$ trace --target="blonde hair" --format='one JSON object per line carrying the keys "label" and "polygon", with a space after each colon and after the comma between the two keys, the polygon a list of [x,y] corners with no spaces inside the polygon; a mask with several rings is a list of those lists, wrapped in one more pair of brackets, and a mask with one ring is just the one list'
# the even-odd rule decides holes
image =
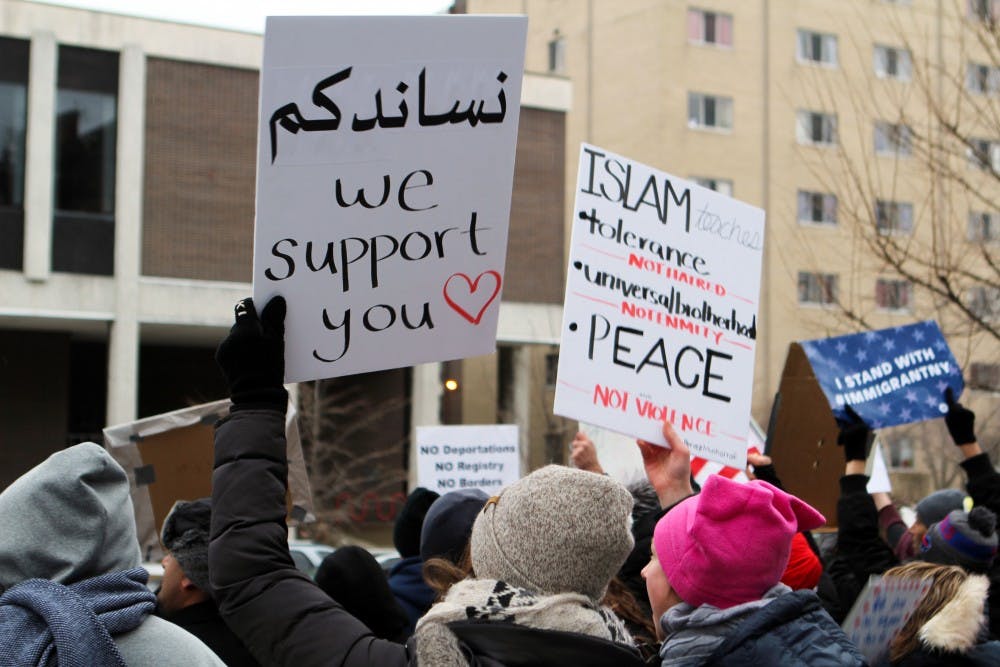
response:
{"label": "blonde hair", "polygon": [[916,650],[920,644],[919,632],[922,627],[956,596],[960,588],[971,575],[959,566],[941,565],[919,561],[915,561],[886,570],[883,576],[921,581],[930,580],[931,586],[926,595],[890,644],[890,661],[894,663]]}

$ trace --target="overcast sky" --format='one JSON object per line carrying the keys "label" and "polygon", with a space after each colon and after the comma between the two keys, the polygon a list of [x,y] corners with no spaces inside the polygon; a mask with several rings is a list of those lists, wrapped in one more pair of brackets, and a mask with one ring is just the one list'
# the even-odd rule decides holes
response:
{"label": "overcast sky", "polygon": [[50,4],[83,8],[109,12],[262,33],[265,16],[272,15],[396,14],[401,15],[434,13],[447,10],[453,0],[36,0]]}

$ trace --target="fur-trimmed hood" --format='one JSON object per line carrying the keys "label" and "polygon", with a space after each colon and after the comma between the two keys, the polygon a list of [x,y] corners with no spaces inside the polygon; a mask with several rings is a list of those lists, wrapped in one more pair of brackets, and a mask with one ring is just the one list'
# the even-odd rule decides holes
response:
{"label": "fur-trimmed hood", "polygon": [[943,652],[966,653],[977,643],[986,621],[984,609],[989,587],[989,580],[984,575],[971,575],[962,584],[954,598],[920,628],[918,637],[925,648]]}

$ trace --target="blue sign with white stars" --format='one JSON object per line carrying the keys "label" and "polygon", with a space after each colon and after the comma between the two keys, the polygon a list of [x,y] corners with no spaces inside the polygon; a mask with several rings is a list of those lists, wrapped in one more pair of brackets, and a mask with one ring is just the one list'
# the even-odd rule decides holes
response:
{"label": "blue sign with white stars", "polygon": [[928,320],[913,324],[875,331],[801,342],[815,375],[837,418],[846,418],[844,406],[850,405],[873,430],[941,417],[946,413],[945,390],[950,386],[957,398],[965,387],[961,371],[936,321]]}

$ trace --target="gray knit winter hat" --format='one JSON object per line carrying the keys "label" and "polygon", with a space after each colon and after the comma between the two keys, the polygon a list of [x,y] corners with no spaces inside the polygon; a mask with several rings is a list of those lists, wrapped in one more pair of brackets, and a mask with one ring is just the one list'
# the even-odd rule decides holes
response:
{"label": "gray knit winter hat", "polygon": [[964,509],[965,493],[957,489],[943,489],[930,494],[918,502],[915,508],[917,520],[928,527],[944,519],[951,511]]}
{"label": "gray knit winter hat", "polygon": [[550,465],[536,471],[508,487],[500,495],[489,500],[474,522],[470,543],[472,564],[476,578],[499,579],[516,586],[547,594],[566,592],[582,593],[596,601],[602,598],[611,579],[618,571],[634,545],[629,521],[633,500],[626,488],[609,477],[562,466]]}
{"label": "gray knit winter hat", "polygon": [[211,592],[209,581],[207,555],[208,551],[211,511],[211,498],[203,498],[193,501],[177,501],[171,509],[164,521],[161,533],[161,542],[178,563],[185,576],[197,587],[206,592]]}

